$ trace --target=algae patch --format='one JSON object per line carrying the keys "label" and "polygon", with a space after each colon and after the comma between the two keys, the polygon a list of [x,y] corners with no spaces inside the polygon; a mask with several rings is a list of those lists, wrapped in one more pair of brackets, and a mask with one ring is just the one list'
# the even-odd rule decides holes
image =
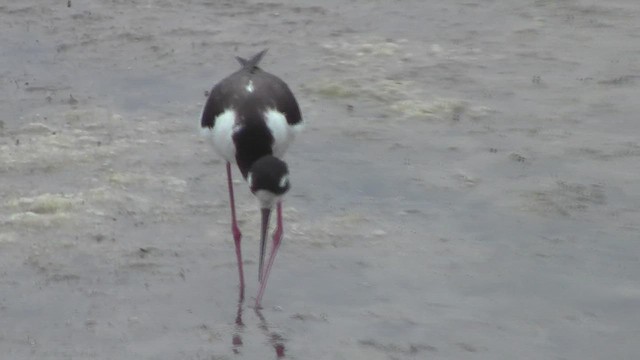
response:
{"label": "algae patch", "polygon": [[356,84],[343,83],[333,82],[335,83],[327,82],[308,87],[307,89],[320,95],[324,97],[331,98],[347,98],[356,96],[358,91]]}
{"label": "algae patch", "polygon": [[473,50],[454,48],[447,50],[436,44],[425,50],[405,39],[386,39],[375,37],[366,37],[354,36],[349,38],[344,38],[323,44],[325,62],[333,71],[333,76],[324,76],[316,82],[312,81],[304,88],[308,93],[335,100],[355,98],[377,102],[385,112],[407,118],[435,119],[451,121],[460,121],[464,119],[479,120],[488,116],[495,111],[485,106],[472,104],[468,101],[446,98],[446,94],[434,94],[435,89],[430,86],[428,80],[419,76],[425,69],[456,59],[468,60],[485,55],[478,49]]}
{"label": "algae patch", "polygon": [[110,158],[123,150],[131,144],[127,134],[120,133],[117,138],[112,135],[115,131],[114,126],[119,124],[120,116],[111,114],[105,110],[95,110],[82,112],[76,111],[67,113],[63,116],[57,115],[50,118],[37,114],[24,121],[31,121],[19,129],[12,131],[0,140],[0,172],[26,172],[31,173],[35,171],[46,172],[72,167],[79,162],[94,162]]}
{"label": "algae patch", "polygon": [[76,195],[44,193],[33,197],[22,197],[9,200],[4,205],[5,210],[9,210],[9,215],[5,217],[4,222],[10,224],[31,227],[46,227],[54,225],[59,225],[63,222],[71,218],[71,213],[75,212],[75,207],[82,202]]}
{"label": "algae patch", "polygon": [[78,201],[71,196],[60,194],[54,194],[47,193],[33,197],[23,197],[9,201],[8,205],[12,207],[17,208],[24,212],[29,212],[42,215],[45,214],[54,214],[69,211]]}

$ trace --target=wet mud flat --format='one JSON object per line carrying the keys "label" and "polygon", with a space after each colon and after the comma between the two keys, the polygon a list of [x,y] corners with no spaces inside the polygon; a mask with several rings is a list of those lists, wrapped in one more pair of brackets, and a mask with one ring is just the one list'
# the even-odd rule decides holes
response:
{"label": "wet mud flat", "polygon": [[[10,359],[231,359],[235,358],[348,359],[480,358],[485,359],[573,359],[632,358],[638,351],[640,293],[638,156],[638,23],[640,6],[631,1],[432,2],[268,2],[146,1],[74,1],[47,7],[33,0],[1,5],[0,108],[0,320],[0,350]],[[268,46],[263,66],[287,81],[298,97],[307,125],[287,154],[293,187],[285,203],[285,236],[260,313],[250,307],[257,287],[258,210],[243,181],[236,181],[249,299],[238,305],[237,278],[223,165],[196,128],[207,90],[219,79],[237,68],[234,55],[246,56]]]}

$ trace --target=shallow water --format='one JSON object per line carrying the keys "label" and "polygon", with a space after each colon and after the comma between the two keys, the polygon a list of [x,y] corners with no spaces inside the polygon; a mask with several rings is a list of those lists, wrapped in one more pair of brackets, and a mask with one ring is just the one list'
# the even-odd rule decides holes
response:
{"label": "shallow water", "polygon": [[[640,187],[638,180],[638,44],[640,6],[630,0],[603,3],[588,0],[491,2],[409,1],[294,2],[124,1],[74,1],[49,8],[29,0],[0,6],[1,71],[0,192],[0,348],[9,358],[174,359],[288,358],[293,359],[402,359],[406,358],[571,359],[635,358],[640,330],[639,237]],[[237,68],[234,55],[247,56],[268,46],[264,67],[287,81],[298,97],[307,125],[287,154],[293,186],[285,204],[285,236],[259,314],[250,307],[257,289],[258,211],[242,181],[236,183],[247,280],[246,301],[238,306],[237,278],[223,165],[196,129],[206,92],[215,82]]]}

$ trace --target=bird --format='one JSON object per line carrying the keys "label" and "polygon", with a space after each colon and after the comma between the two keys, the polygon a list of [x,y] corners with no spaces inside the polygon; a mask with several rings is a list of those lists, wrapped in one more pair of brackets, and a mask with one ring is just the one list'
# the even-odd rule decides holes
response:
{"label": "bird", "polygon": [[[265,291],[268,278],[283,236],[282,205],[283,196],[290,190],[290,185],[288,165],[281,159],[303,124],[300,108],[294,95],[286,83],[278,77],[262,69],[259,64],[268,49],[264,49],[248,59],[236,56],[241,68],[214,85],[210,92],[202,113],[201,122],[202,129],[209,133],[215,152],[226,161],[227,182],[231,214],[231,230],[234,240],[240,283],[240,300],[244,299],[244,278],[241,247],[242,235],[237,223],[231,165],[235,163],[249,186],[250,191],[257,199],[261,210],[260,251],[258,277],[260,285],[255,304],[256,308],[261,308],[261,300]],[[269,258],[265,264],[266,241],[271,213],[276,208],[276,224]]]}

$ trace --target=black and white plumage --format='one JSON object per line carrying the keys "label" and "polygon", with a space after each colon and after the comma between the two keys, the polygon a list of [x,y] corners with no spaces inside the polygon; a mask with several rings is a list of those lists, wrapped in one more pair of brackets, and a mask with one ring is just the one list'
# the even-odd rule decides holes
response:
{"label": "black and white plumage", "polygon": [[[269,272],[282,237],[281,197],[290,189],[288,168],[282,157],[293,140],[302,123],[302,117],[297,101],[286,83],[276,76],[261,69],[258,64],[266,52],[266,49],[247,60],[237,56],[242,68],[222,80],[213,87],[203,111],[200,127],[209,131],[215,151],[227,161],[227,170],[232,220],[232,231],[234,235],[240,280],[241,296],[243,298],[244,282],[240,244],[241,234],[237,225],[230,164],[236,163],[244,178],[248,181],[251,192],[258,198],[262,212],[261,242],[259,272],[261,287],[255,302],[259,308]],[[277,224],[273,240],[273,246],[269,260],[265,269],[264,258],[269,218],[271,210],[277,204]]]}
{"label": "black and white plumage", "polygon": [[303,122],[297,101],[286,83],[276,76],[264,71],[257,66],[266,49],[249,60],[238,58],[243,67],[214,86],[203,111],[201,127],[211,129],[215,150],[227,161],[236,162],[242,174],[246,178],[252,164],[262,156],[271,155],[281,159],[294,137],[296,129]]}

